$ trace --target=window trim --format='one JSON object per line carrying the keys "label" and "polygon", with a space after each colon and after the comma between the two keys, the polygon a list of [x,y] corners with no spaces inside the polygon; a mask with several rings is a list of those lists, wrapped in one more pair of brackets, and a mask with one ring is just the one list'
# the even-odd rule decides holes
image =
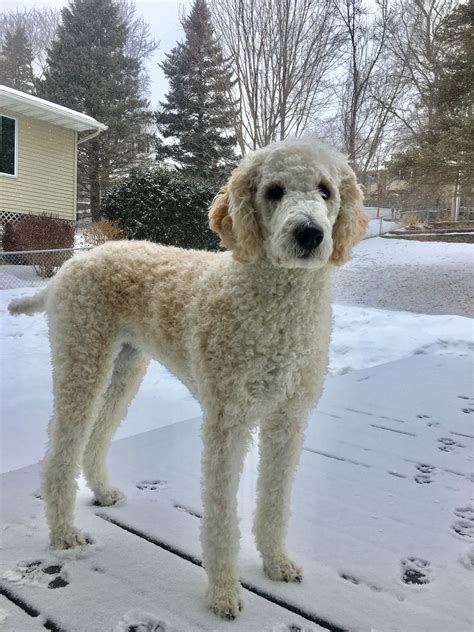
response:
{"label": "window trim", "polygon": [[19,145],[18,140],[19,132],[18,118],[10,115],[4,114],[0,109],[0,117],[8,118],[15,121],[15,126],[14,130],[15,136],[15,145],[14,149],[15,153],[14,160],[14,174],[11,174],[0,171],[0,176],[4,177],[13,178],[18,178],[18,147]]}

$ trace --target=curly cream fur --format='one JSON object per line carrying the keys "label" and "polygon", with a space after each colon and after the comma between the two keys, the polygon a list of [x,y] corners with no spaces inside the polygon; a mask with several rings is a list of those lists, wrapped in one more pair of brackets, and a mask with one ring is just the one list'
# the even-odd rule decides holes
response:
{"label": "curly cream fur", "polygon": [[[53,367],[54,411],[50,426],[50,443],[43,465],[43,492],[52,545],[61,549],[86,543],[73,521],[76,482],[81,467],[98,503],[110,506],[124,497],[108,480],[105,458],[109,442],[136,391],[150,358],[155,358],[177,375],[200,401],[203,409],[202,485],[204,513],[201,538],[204,564],[209,580],[207,603],[214,612],[229,619],[237,616],[242,606],[238,565],[239,536],[236,497],[241,470],[252,427],[260,426],[260,464],[254,532],[266,574],[273,580],[301,581],[302,569],[289,558],[285,543],[289,514],[291,484],[301,448],[306,415],[319,397],[326,369],[330,331],[330,257],[337,265],[347,258],[364,225],[361,192],[344,157],[317,141],[280,142],[246,157],[212,205],[209,221],[231,253],[189,251],[142,242],[111,242],[65,264],[38,299],[21,299],[10,306],[13,313],[30,313],[44,308],[48,315]],[[303,257],[293,242],[294,227],[300,222],[318,222],[325,238],[312,255]],[[277,180],[285,184],[285,197],[277,203],[267,201],[266,187]],[[325,201],[317,184],[323,180],[331,190],[331,198]]]}
{"label": "curly cream fur", "polygon": [[341,209],[333,229],[333,250],[330,261],[337,265],[341,265],[349,259],[352,248],[364,235],[368,224],[368,219],[366,215],[360,211],[363,200],[363,195],[361,187],[357,183],[355,174],[351,171],[341,184]]}

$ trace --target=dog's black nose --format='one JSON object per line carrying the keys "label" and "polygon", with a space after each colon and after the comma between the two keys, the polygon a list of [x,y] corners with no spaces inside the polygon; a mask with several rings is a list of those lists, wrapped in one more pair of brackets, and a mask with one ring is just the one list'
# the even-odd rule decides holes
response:
{"label": "dog's black nose", "polygon": [[324,235],[323,230],[315,224],[301,224],[294,229],[294,237],[298,244],[308,251],[314,250],[322,242]]}

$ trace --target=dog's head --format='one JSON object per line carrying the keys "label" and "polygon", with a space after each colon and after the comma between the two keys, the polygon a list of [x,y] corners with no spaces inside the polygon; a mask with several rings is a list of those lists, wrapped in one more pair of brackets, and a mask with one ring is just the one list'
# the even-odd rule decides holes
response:
{"label": "dog's head", "polygon": [[238,261],[250,262],[266,255],[276,266],[291,268],[319,268],[330,262],[340,266],[349,258],[352,247],[364,234],[368,221],[363,211],[363,196],[353,171],[343,155],[322,143],[311,139],[285,141],[271,145],[246,156],[232,174],[228,183],[214,199],[209,215],[211,229],[220,235],[222,245],[231,250]]}

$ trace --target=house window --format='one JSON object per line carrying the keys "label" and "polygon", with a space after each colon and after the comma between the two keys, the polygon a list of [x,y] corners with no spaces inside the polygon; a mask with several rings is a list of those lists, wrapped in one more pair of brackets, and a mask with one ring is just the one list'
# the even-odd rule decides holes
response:
{"label": "house window", "polygon": [[14,176],[16,175],[16,119],[2,115],[0,115],[0,174]]}

